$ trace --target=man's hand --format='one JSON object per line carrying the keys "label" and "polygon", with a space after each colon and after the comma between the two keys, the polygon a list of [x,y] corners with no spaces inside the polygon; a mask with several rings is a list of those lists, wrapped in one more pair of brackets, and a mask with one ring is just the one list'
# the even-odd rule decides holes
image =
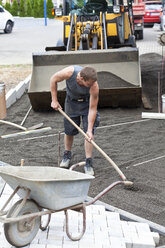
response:
{"label": "man's hand", "polygon": [[91,143],[91,139],[92,141],[94,137],[92,131],[88,131],[87,130],[86,135],[89,137],[85,139],[90,143]]}
{"label": "man's hand", "polygon": [[57,111],[58,111],[58,108],[62,109],[62,108],[58,101],[52,101],[51,103],[51,107]]}

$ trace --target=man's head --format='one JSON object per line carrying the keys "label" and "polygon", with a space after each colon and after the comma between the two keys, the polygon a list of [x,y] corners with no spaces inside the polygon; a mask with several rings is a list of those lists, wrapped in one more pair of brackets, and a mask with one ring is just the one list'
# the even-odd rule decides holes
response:
{"label": "man's head", "polygon": [[96,80],[97,82],[97,74],[96,70],[92,67],[84,67],[77,76],[77,79],[78,83],[87,87],[91,87]]}

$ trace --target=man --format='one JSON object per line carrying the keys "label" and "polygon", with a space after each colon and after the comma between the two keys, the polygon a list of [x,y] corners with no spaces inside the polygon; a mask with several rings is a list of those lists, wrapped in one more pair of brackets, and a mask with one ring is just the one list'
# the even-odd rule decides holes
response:
{"label": "man", "polygon": [[[94,68],[90,67],[83,67],[75,65],[67,67],[56,73],[52,76],[50,81],[51,93],[52,98],[51,107],[56,110],[61,107],[58,101],[57,94],[57,84],[66,79],[66,89],[65,110],[66,114],[80,127],[80,118],[82,118],[83,128],[89,138],[87,141],[85,138],[85,146],[86,164],[84,168],[85,173],[92,175],[94,175],[94,172],[92,162],[92,157],[93,145],[89,142],[95,137],[93,137],[95,129],[99,124],[99,115],[97,111],[98,98],[99,94],[99,89],[97,81],[97,73]],[[69,168],[71,157],[71,150],[73,142],[74,135],[78,134],[78,130],[64,117],[64,124],[65,134],[64,139],[65,147],[64,156],[60,166],[64,168]]]}

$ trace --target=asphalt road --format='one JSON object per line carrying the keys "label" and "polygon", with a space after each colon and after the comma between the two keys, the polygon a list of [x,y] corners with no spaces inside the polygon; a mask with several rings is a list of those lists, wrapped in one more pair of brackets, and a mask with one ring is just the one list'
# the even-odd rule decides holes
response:
{"label": "asphalt road", "polygon": [[[0,35],[0,65],[17,64],[32,64],[32,52],[44,52],[46,46],[53,46],[57,44],[58,39],[62,38],[63,23],[60,21],[52,19],[47,19],[47,26],[45,26],[45,18],[24,18],[17,17],[15,20],[15,25],[11,34],[5,34],[1,32]],[[139,47],[139,51],[140,55],[146,53],[156,52],[157,53],[162,54],[162,47],[158,44],[157,39],[161,32],[159,25],[156,25],[152,28],[144,28],[144,39],[137,41],[137,47]]]}
{"label": "asphalt road", "polygon": [[15,18],[15,23],[12,34],[5,34],[1,32],[0,35],[0,65],[17,64],[32,64],[32,52],[44,52],[46,46],[54,46],[59,38],[62,37],[62,22],[52,19],[47,19],[47,26],[45,26],[45,22],[44,18],[21,18],[17,17],[19,18]]}

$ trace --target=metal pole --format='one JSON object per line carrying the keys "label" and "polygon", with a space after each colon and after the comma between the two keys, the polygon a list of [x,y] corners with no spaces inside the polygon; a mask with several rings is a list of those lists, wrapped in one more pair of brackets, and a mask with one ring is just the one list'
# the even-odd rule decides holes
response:
{"label": "metal pole", "polygon": [[45,26],[47,26],[47,11],[46,0],[44,0],[44,12],[45,22]]}
{"label": "metal pole", "polygon": [[161,113],[161,87],[160,76],[160,72],[158,72],[158,113]]}
{"label": "metal pole", "polygon": [[59,130],[58,137],[58,166],[60,166],[60,153],[61,139],[61,132]]}

